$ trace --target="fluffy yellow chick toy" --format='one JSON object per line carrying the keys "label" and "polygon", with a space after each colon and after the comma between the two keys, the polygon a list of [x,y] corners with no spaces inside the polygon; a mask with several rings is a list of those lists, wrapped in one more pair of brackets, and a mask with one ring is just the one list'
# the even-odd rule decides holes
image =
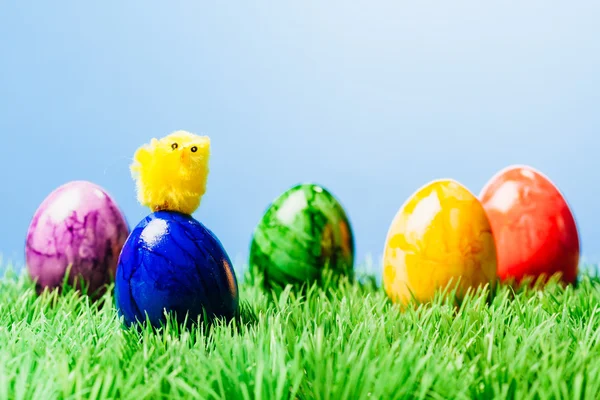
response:
{"label": "fluffy yellow chick toy", "polygon": [[187,214],[192,214],[199,206],[206,189],[206,183],[209,171],[208,165],[210,153],[210,140],[208,136],[200,136],[184,131],[176,131],[160,139],[152,139],[150,143],[142,146],[135,152],[133,162],[130,167],[132,176],[136,181],[138,201],[143,205],[149,207],[152,211],[167,210],[176,211]]}

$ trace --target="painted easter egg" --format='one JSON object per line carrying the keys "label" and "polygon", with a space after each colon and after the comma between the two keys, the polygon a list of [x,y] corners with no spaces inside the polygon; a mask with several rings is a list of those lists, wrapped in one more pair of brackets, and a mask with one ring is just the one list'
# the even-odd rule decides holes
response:
{"label": "painted easter egg", "polygon": [[218,238],[207,228],[189,215],[173,211],[157,211],[144,218],[133,230],[126,242],[120,255],[115,284],[115,300],[119,315],[123,316],[125,324],[129,326],[137,322],[145,322],[147,317],[153,327],[158,327],[165,322],[165,312],[174,316],[179,323],[193,324],[206,316],[210,320],[216,317],[232,318],[237,312],[239,300],[237,280],[229,257]]}
{"label": "painted easter egg", "polygon": [[560,274],[564,282],[573,283],[577,280],[580,248],[578,231],[574,217],[564,197],[550,179],[538,171],[528,166],[512,166],[493,176],[480,193],[480,197],[492,226],[498,253],[498,275],[501,280],[514,280],[519,283],[525,277],[544,280],[555,274]]}
{"label": "painted easter egg", "polygon": [[384,249],[383,264],[383,285],[385,291],[392,301],[404,305],[414,298],[418,302],[427,302],[432,300],[437,290],[454,289],[459,300],[469,288],[474,288],[488,284],[493,287],[496,281],[496,251],[490,225],[481,203],[469,190],[454,180],[435,180],[417,190],[402,206],[395,216],[388,231]]}
{"label": "painted easter egg", "polygon": [[329,271],[332,278],[343,276],[353,277],[354,257],[354,241],[351,226],[343,207],[331,193],[321,186],[314,184],[300,184],[289,189],[272,202],[255,229],[250,248],[250,272],[263,277],[264,284],[270,288],[282,287],[289,283],[294,286],[306,283],[321,282],[325,271]]}
{"label": "painted easter egg", "polygon": [[87,292],[92,296],[101,294],[105,285],[111,282],[114,276],[119,254],[129,232],[128,224],[115,202],[104,189],[93,183],[85,181],[72,181],[61,186],[48,195],[35,212],[27,233],[25,249],[26,267],[32,279],[36,281],[38,292],[46,288],[61,288],[69,267],[68,283],[80,287],[82,282],[87,288]]}

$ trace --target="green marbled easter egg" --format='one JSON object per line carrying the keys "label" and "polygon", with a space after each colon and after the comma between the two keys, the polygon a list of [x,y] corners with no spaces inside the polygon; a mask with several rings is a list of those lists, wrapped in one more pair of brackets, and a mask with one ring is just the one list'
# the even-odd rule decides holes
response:
{"label": "green marbled easter egg", "polygon": [[302,184],[293,187],[282,194],[269,206],[254,232],[250,249],[250,270],[253,275],[261,274],[267,287],[282,287],[288,284],[295,285],[305,283],[320,282],[324,271],[331,270],[331,277],[347,276],[354,277],[354,240],[352,230],[347,215],[338,200],[328,191],[321,186],[314,184]]}

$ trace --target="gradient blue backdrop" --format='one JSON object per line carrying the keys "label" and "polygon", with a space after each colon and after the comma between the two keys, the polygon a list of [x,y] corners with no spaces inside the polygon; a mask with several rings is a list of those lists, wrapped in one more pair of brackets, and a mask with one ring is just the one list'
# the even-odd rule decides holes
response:
{"label": "gradient blue backdrop", "polygon": [[389,223],[404,200],[421,185],[435,178],[454,177],[476,193],[496,171],[512,163],[528,163],[549,175],[565,193],[575,213],[581,233],[583,255],[593,261],[600,259],[600,173],[598,155],[600,147],[600,2],[500,1],[308,1],[281,2],[151,1],[52,2],[0,1],[0,129],[1,219],[0,252],[21,266],[25,232],[35,209],[50,191],[69,180],[86,179],[102,185],[115,197],[133,227],[147,212],[136,201],[128,166],[135,148],[151,139],[181,128],[212,137],[213,151],[207,194],[196,216],[220,237],[234,260],[245,261],[252,231],[269,202],[290,186],[301,181],[317,181],[340,197],[354,226],[359,260],[370,254],[379,258]]}

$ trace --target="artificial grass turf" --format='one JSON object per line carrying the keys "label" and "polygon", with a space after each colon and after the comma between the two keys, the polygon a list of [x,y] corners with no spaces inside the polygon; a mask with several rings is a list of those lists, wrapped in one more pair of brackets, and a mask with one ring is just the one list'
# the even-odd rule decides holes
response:
{"label": "artificial grass turf", "polygon": [[223,399],[416,399],[516,398],[533,399],[565,398],[600,398],[600,280],[584,276],[577,288],[550,283],[542,290],[498,287],[492,297],[482,290],[466,298],[459,307],[440,294],[433,303],[401,311],[389,302],[382,290],[370,284],[347,283],[323,288],[312,287],[303,293],[287,290],[277,295],[267,295],[258,283],[240,283],[241,317],[229,323],[219,322],[207,329],[182,329],[170,324],[160,331],[122,329],[110,291],[96,304],[74,291],[38,295],[26,276],[8,272],[0,285],[0,399],[97,399],[101,398],[140,399],[150,398]]}

